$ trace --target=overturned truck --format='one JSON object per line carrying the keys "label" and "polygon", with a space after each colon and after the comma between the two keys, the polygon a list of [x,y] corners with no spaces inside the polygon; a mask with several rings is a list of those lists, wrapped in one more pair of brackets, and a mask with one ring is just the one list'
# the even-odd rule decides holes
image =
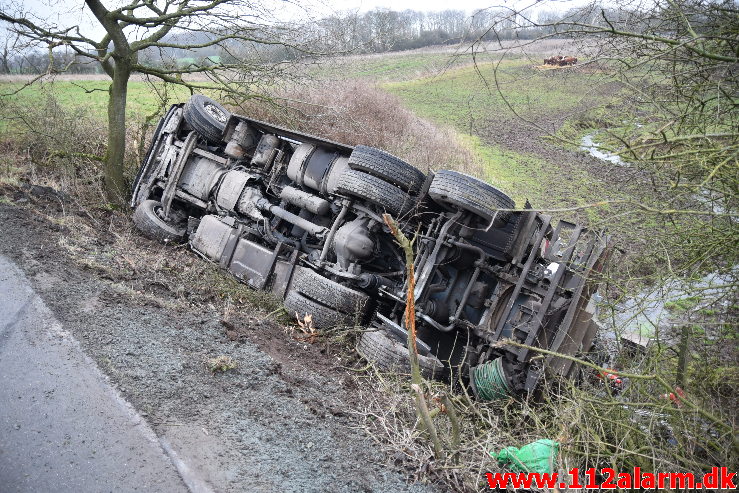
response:
{"label": "overturned truck", "polygon": [[591,297],[598,285],[594,280],[607,255],[607,239],[565,220],[553,225],[551,217],[526,208],[515,212],[515,203],[502,191],[473,177],[448,170],[425,173],[381,150],[366,146],[352,147],[234,114],[206,96],[195,95],[186,103],[172,106],[160,122],[133,186],[131,204],[135,226],[146,236],[164,242],[187,242],[198,255],[218,264],[249,286],[281,296],[288,311],[302,318],[308,313],[317,328],[358,325],[370,328],[360,338],[356,349],[362,356],[387,370],[409,370],[404,313],[408,294],[403,252],[394,240],[381,215],[391,213],[408,236],[415,236],[415,303],[417,322],[417,346],[423,373],[430,378],[453,378],[470,386],[479,399],[488,400],[533,391],[544,374],[570,376],[576,372],[571,361],[504,343],[508,340],[569,355],[589,351],[597,329]]}

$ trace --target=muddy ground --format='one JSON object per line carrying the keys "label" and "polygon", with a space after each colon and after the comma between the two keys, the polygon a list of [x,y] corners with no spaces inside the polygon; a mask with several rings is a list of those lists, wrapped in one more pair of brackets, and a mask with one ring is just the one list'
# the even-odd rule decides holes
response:
{"label": "muddy ground", "polygon": [[[437,488],[409,482],[414,472],[404,468],[402,457],[389,458],[361,428],[362,399],[357,391],[363,384],[363,374],[346,368],[363,366],[346,344],[306,340],[283,319],[268,312],[275,300],[245,299],[240,287],[232,287],[226,277],[182,247],[162,247],[133,233],[126,213],[87,209],[49,188],[28,186],[0,188],[0,253],[16,262],[30,278],[40,296],[116,386],[154,428],[217,491],[313,491],[317,492],[372,491],[433,491]],[[223,355],[233,358],[238,368],[215,374],[206,367],[208,359]],[[201,284],[183,285],[188,271],[194,271]],[[202,283],[210,278],[225,284],[209,291]]]}

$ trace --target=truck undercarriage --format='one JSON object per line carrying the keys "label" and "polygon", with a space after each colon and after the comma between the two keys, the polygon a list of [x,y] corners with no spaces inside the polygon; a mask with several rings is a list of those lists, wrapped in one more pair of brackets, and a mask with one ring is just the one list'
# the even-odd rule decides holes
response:
{"label": "truck undercarriage", "polygon": [[530,209],[517,210],[512,199],[491,185],[459,172],[442,170],[426,174],[380,149],[364,146],[351,147],[237,115],[205,96],[195,95],[186,103],[173,106],[160,122],[133,187],[131,202],[134,223],[144,235],[166,243],[187,241],[195,253],[218,264],[248,286],[282,296],[287,310],[301,318],[309,314],[316,327],[367,326],[356,347],[361,355],[386,370],[406,371],[409,367],[404,316],[408,294],[404,256],[381,215],[390,213],[409,237],[415,237],[415,303],[417,323],[417,346],[424,375],[435,378],[461,377],[480,399],[490,400],[534,390],[545,372],[569,377],[577,372],[570,359],[542,356],[526,348],[500,343],[507,340],[568,355],[589,351],[597,329],[592,296],[609,249],[607,238],[570,222],[552,223],[552,218]]}

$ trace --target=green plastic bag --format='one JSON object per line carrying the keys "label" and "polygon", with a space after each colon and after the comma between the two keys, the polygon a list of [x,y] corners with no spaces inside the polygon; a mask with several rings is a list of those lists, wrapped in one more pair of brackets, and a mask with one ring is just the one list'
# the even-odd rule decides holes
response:
{"label": "green plastic bag", "polygon": [[492,450],[490,453],[492,457],[497,459],[500,466],[509,465],[512,471],[521,472],[552,473],[551,466],[555,464],[557,455],[559,450],[559,443],[548,439],[541,439],[524,446],[519,449],[515,447],[508,447],[495,454]]}

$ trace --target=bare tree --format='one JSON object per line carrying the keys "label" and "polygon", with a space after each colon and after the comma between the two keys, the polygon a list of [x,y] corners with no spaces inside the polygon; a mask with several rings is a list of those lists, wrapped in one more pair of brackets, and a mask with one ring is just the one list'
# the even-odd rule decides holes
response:
{"label": "bare tree", "polygon": [[[97,62],[111,79],[108,108],[108,142],[105,160],[104,178],[108,199],[120,203],[126,194],[123,171],[125,150],[126,104],[129,79],[133,73],[145,74],[166,82],[183,85],[191,89],[212,89],[214,83],[232,94],[237,94],[261,76],[276,75],[282,65],[278,63],[265,64],[254,52],[254,46],[282,46],[297,47],[305,34],[287,28],[275,20],[266,5],[248,0],[134,0],[115,8],[106,7],[101,0],[86,0],[83,9],[89,10],[106,34],[96,37],[84,34],[86,28],[78,24],[61,26],[52,21],[41,20],[22,4],[0,4],[0,20],[6,23],[10,32],[26,42],[25,49],[44,47],[48,49],[50,58],[54,57],[54,48],[64,46],[75,52],[78,57]],[[156,64],[143,61],[153,59],[142,54],[158,53],[162,59],[177,49],[192,52],[209,48],[220,51],[230,56],[210,58],[208,64],[200,65]],[[54,71],[54,63],[48,63],[49,71]],[[200,77],[186,77],[197,73]]]}
{"label": "bare tree", "polygon": [[2,42],[3,43],[2,48],[0,48],[0,73],[10,74],[11,70],[10,61],[11,63],[12,49],[11,51],[12,44],[9,36],[5,36]]}

